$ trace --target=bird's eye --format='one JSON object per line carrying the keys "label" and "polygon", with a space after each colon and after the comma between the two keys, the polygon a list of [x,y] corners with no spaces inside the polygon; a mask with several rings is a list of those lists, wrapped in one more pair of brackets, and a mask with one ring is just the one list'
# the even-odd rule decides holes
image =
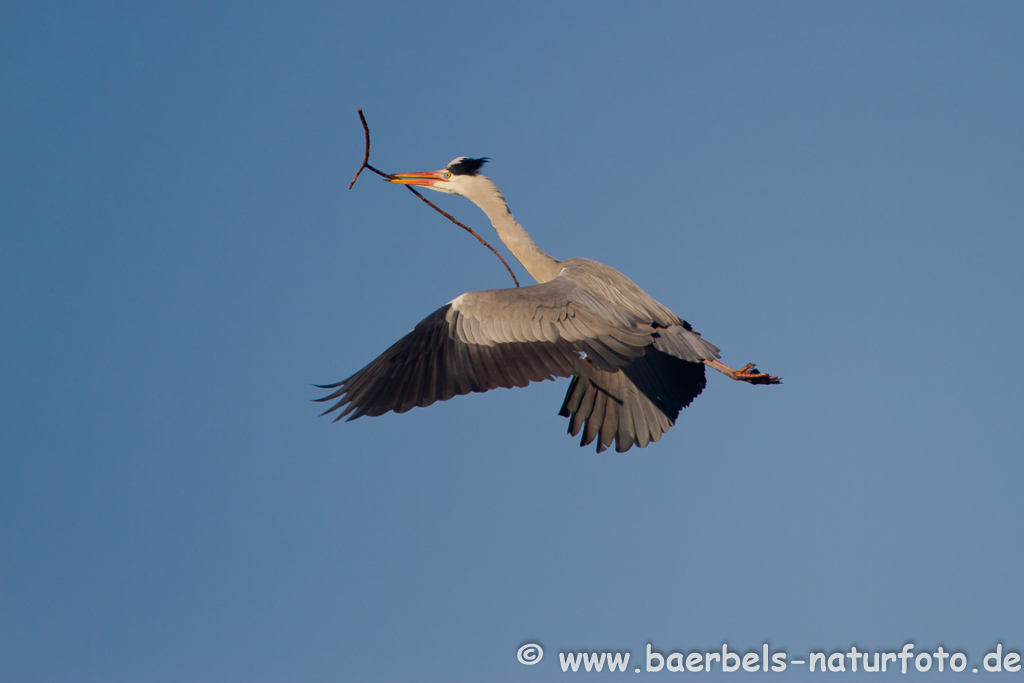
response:
{"label": "bird's eye", "polygon": [[452,173],[448,171],[446,171],[444,177],[447,179],[451,177],[452,175]]}

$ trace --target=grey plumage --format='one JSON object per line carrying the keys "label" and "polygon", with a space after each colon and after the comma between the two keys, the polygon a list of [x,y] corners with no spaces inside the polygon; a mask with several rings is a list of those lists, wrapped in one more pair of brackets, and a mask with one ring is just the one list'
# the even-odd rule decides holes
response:
{"label": "grey plumage", "polygon": [[344,381],[322,387],[336,390],[318,401],[336,401],[325,413],[340,411],[336,419],[380,415],[390,411],[401,413],[461,394],[522,386],[555,377],[573,377],[560,413],[570,418],[569,432],[575,436],[585,426],[581,446],[598,440],[598,452],[615,443],[620,452],[655,441],[674,424],[680,410],[700,394],[705,385],[703,360],[718,357],[718,349],[620,273],[603,264],[585,259],[564,260],[560,276],[532,287],[470,292],[437,310],[369,365]]}
{"label": "grey plumage", "polygon": [[752,384],[776,384],[780,381],[749,365],[737,371],[719,362],[719,349],[703,339],[692,327],[618,271],[606,265],[586,259],[556,260],[539,249],[512,215],[498,187],[479,171],[488,158],[459,157],[439,171],[401,174],[389,178],[391,182],[419,186],[468,198],[485,212],[504,244],[539,283],[529,287],[465,293],[433,313],[369,365],[343,381],[321,387],[335,390],[317,401],[335,401],[323,414],[338,411],[337,419],[406,411],[463,394],[520,386],[557,377],[573,377],[559,414],[569,418],[569,433],[581,436],[581,446],[596,442],[599,453],[614,443],[620,452],[658,440],[706,385],[705,365]]}

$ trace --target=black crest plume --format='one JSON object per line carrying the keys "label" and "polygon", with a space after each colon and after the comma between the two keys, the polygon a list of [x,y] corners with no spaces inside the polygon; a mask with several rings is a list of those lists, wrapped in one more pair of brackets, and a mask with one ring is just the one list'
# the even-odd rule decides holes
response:
{"label": "black crest plume", "polygon": [[459,157],[448,165],[446,169],[454,175],[476,175],[482,166],[492,159],[487,157],[477,158]]}

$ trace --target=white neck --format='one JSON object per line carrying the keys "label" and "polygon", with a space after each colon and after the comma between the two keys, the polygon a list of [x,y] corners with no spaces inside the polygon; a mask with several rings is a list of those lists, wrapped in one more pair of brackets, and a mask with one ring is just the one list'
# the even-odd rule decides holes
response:
{"label": "white neck", "polygon": [[561,270],[561,263],[536,246],[526,231],[513,217],[502,195],[490,179],[483,176],[476,176],[475,180],[486,181],[477,183],[472,193],[464,195],[482,209],[489,219],[503,243],[538,283],[546,282],[556,277]]}

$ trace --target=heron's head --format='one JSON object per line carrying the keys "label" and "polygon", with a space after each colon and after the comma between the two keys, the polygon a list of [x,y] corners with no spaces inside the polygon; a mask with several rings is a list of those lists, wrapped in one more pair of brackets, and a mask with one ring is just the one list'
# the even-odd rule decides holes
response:
{"label": "heron's head", "polygon": [[482,166],[491,159],[487,158],[470,158],[462,156],[453,160],[443,169],[436,171],[409,173],[400,173],[389,179],[392,182],[408,185],[421,186],[434,190],[447,193],[460,195],[471,199],[486,187],[493,187],[493,183],[479,172]]}

